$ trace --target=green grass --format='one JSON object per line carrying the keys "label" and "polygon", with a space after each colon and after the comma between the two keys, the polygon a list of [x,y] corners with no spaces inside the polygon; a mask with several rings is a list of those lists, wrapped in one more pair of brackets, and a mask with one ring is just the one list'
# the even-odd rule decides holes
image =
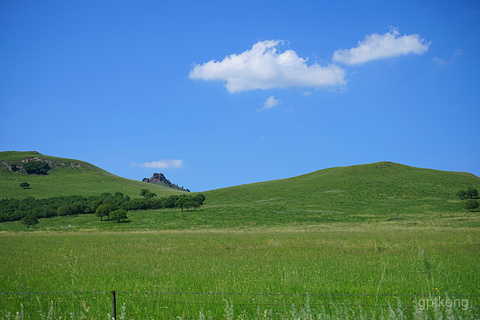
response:
{"label": "green grass", "polygon": [[[252,317],[260,310],[272,310],[273,314],[288,314],[294,305],[298,310],[304,306],[307,292],[309,296],[310,308],[327,313],[335,312],[335,307],[345,307],[358,316],[361,310],[379,318],[382,311],[386,312],[400,300],[403,312],[412,314],[419,299],[439,294],[442,298],[465,296],[471,308],[467,312],[478,312],[480,289],[480,232],[475,228],[429,228],[354,224],[293,230],[280,228],[266,229],[144,232],[4,233],[0,235],[0,287],[2,292],[39,292],[29,296],[15,295],[2,297],[0,304],[0,316],[21,309],[20,304],[24,304],[24,312],[37,315],[39,310],[47,312],[52,300],[55,304],[57,315],[67,316],[69,312],[84,313],[88,319],[103,319],[111,310],[111,291],[116,290],[119,307],[125,302],[128,319],[165,319],[177,317],[197,318],[201,310],[210,310],[218,320],[225,311],[225,300],[233,304],[233,311],[237,316],[244,312]],[[84,292],[76,294],[63,293],[46,295],[41,292],[74,292]]]}
{"label": "green grass", "polygon": [[283,208],[296,208],[304,210],[315,210],[333,214],[366,214],[374,212],[383,212],[387,213],[401,210],[403,212],[414,212],[434,210],[439,212],[451,210],[457,201],[456,192],[471,186],[480,188],[480,179],[472,174],[423,169],[392,163],[381,162],[371,164],[327,169],[292,178],[245,185],[215,190],[207,193],[209,203],[214,203],[220,207],[244,206],[249,209],[253,207],[272,207],[279,211]]}
{"label": "green grass", "polygon": [[[336,223],[371,223],[400,224],[404,226],[421,226],[438,225],[452,227],[480,227],[480,217],[479,212],[470,212],[465,209],[463,201],[456,196],[458,190],[473,187],[480,189],[480,179],[472,174],[416,168],[389,162],[327,169],[292,178],[237,186],[204,192],[206,200],[200,210],[192,211],[165,210],[128,212],[130,223],[118,224],[100,222],[97,218],[91,215],[63,218],[41,219],[40,224],[30,230],[63,230],[65,226],[72,225],[74,230],[176,230],[269,227],[297,227],[322,225]],[[18,196],[32,194],[38,197],[57,194],[97,194],[120,191],[133,197],[138,197],[140,188],[152,188],[159,196],[180,192],[175,190],[117,177],[89,164],[78,162],[80,168],[75,167],[53,169],[51,175],[31,177],[32,190],[24,190],[13,183],[14,192],[2,186],[2,194],[10,192]],[[0,230],[22,231],[27,228],[18,222],[0,224]],[[22,176],[18,173],[4,172],[0,177],[0,186]],[[17,157],[26,157],[24,153],[1,153]],[[54,158],[56,162],[67,163],[74,160]]]}
{"label": "green grass", "polygon": [[211,217],[221,216],[225,220],[235,220],[243,223],[289,225],[334,222],[359,222],[397,220],[409,220],[413,217],[430,218],[461,215],[465,210],[463,202],[456,197],[457,190],[473,187],[480,189],[480,179],[472,174],[423,169],[392,163],[383,162],[370,164],[326,169],[292,178],[238,186],[205,192],[207,199],[205,204]]}
{"label": "green grass", "polygon": [[[133,198],[140,197],[140,190],[147,187],[159,196],[165,195],[178,194],[183,192],[157,185],[126,179],[112,174],[89,163],[77,160],[61,158],[43,155],[35,152],[21,152],[9,151],[7,152],[0,152],[0,198],[14,198],[21,199],[31,196],[38,198],[43,198],[73,195],[99,195],[105,192],[114,193],[118,191]],[[8,171],[3,163],[21,163],[22,159],[39,157],[40,158],[51,162],[53,168],[50,170],[48,175],[30,175],[19,171],[15,172]],[[19,184],[26,181],[30,184],[30,189],[22,189]]]}
{"label": "green grass", "polygon": [[128,212],[128,222],[116,223],[106,220],[102,221],[93,214],[39,219],[39,225],[28,228],[19,221],[0,223],[0,232],[29,232],[33,233],[46,231],[73,232],[93,231],[97,232],[106,231],[122,231],[129,232],[177,230],[207,230],[211,229],[220,230],[262,228],[274,228],[279,227],[293,230],[314,227],[325,227],[352,224],[390,226],[434,228],[442,227],[457,228],[467,227],[472,228],[480,226],[480,214],[476,212],[461,211],[449,213],[402,214],[400,220],[397,213],[377,215],[372,214],[369,218],[360,219],[354,215],[348,215],[340,216],[335,219],[315,212],[310,213],[300,212],[294,216],[287,213],[281,214],[277,213],[269,215],[267,211],[258,211],[253,215],[246,210],[242,213],[230,212],[219,212],[207,205],[197,210],[183,211],[179,209],[149,210],[132,212]]}
{"label": "green grass", "polygon": [[[198,211],[160,210],[128,212],[129,222],[116,224],[91,215],[84,215],[41,219],[38,225],[29,229],[18,221],[0,224],[0,292],[12,292],[29,294],[0,295],[0,317],[16,319],[104,319],[111,313],[111,290],[117,291],[118,306],[125,306],[123,319],[201,319],[211,314],[214,319],[472,319],[479,318],[480,292],[480,213],[466,211],[462,201],[456,197],[457,191],[471,187],[480,188],[480,179],[472,174],[415,168],[394,163],[382,162],[358,166],[331,168],[292,178],[207,191],[205,204]],[[0,156],[0,197],[23,198],[30,195],[39,198],[71,194],[92,195],[118,191],[138,198],[140,189],[148,187],[160,196],[180,192],[162,187],[124,179],[84,162],[29,153],[3,152]],[[1,170],[1,163],[42,156],[58,165],[46,176],[33,176]],[[419,310],[420,299],[468,299],[469,310],[442,308]],[[33,188],[25,191],[19,187],[21,181],[28,181]]]}

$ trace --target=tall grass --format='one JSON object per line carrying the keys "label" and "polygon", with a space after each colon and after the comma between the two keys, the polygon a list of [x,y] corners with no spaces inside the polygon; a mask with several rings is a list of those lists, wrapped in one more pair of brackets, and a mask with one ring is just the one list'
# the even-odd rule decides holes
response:
{"label": "tall grass", "polygon": [[[89,319],[103,319],[111,310],[111,290],[116,290],[118,305],[126,304],[126,316],[134,319],[185,318],[198,318],[203,308],[203,316],[222,317],[225,311],[226,300],[236,319],[258,317],[258,312],[278,318],[291,314],[294,305],[298,313],[304,307],[307,293],[309,306],[317,319],[320,313],[333,319],[337,313],[366,314],[381,319],[394,311],[397,317],[399,302],[403,312],[414,317],[415,300],[436,296],[463,297],[469,300],[469,308],[466,312],[478,312],[480,290],[480,248],[479,231],[474,228],[395,228],[364,224],[359,228],[350,227],[310,228],[298,230],[286,229],[219,230],[112,233],[0,233],[0,292],[38,293],[39,294],[2,296],[0,301],[0,316],[19,311],[21,303],[27,315],[38,315],[39,309],[46,314],[52,300],[55,304],[56,316],[69,317],[69,311],[79,316],[83,313]],[[62,292],[43,296],[41,292]],[[441,309],[445,316],[449,310]]]}
{"label": "tall grass", "polygon": [[[188,319],[211,320],[218,319],[219,316],[223,320],[273,320],[277,319],[286,320],[312,320],[316,319],[335,320],[353,319],[358,320],[405,320],[409,319],[416,320],[474,320],[479,318],[478,308],[439,307],[435,306],[429,309],[423,307],[417,302],[411,308],[403,306],[399,299],[396,305],[389,304],[385,308],[373,311],[360,305],[359,306],[341,305],[330,304],[330,308],[326,308],[323,304],[317,309],[310,307],[308,295],[306,299],[299,307],[292,305],[290,310],[284,313],[276,312],[272,309],[261,309],[259,306],[255,312],[249,312],[245,309],[237,313],[235,312],[233,302],[224,299],[225,307],[222,313],[214,315],[211,310],[204,311],[203,307],[198,313],[198,318],[191,316],[175,316],[162,314],[161,319],[175,318],[179,320]],[[53,300],[46,314],[43,310],[38,311],[38,319],[44,320],[67,319],[73,320],[80,319],[85,319],[87,316],[83,313],[77,314],[74,312],[69,312],[67,317],[60,316],[56,317],[56,313]],[[153,316],[151,317],[143,315],[141,316],[135,315],[128,311],[126,304],[124,302],[115,318],[108,312],[105,318],[98,314],[94,318],[111,320],[160,319]],[[5,313],[5,319],[10,320],[26,320],[31,318],[25,314],[23,305],[20,305],[20,311]]]}

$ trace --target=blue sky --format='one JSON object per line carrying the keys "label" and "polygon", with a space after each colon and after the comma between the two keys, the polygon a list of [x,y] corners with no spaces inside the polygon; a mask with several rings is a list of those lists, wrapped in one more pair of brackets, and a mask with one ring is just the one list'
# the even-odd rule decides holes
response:
{"label": "blue sky", "polygon": [[253,182],[291,177],[330,167],[389,161],[420,167],[454,171],[468,171],[480,177],[478,132],[480,111],[480,3],[475,1],[121,1],[23,1],[4,0],[0,2],[0,150],[35,150],[48,155],[84,160],[124,177],[138,180],[160,171],[173,182],[197,192]]}

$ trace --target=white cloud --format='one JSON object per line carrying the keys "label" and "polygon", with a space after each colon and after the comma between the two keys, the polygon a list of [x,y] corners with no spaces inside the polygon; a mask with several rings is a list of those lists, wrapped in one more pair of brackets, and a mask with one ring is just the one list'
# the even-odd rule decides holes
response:
{"label": "white cloud", "polygon": [[461,49],[456,49],[453,54],[452,59],[451,57],[452,62],[455,62],[457,57],[463,55],[463,50]]}
{"label": "white cloud", "polygon": [[271,108],[279,104],[280,100],[275,98],[274,96],[269,96],[263,104],[262,108],[256,110],[259,111],[266,110]]}
{"label": "white cloud", "polygon": [[167,159],[164,159],[156,161],[142,163],[138,164],[139,167],[152,168],[182,168],[183,166],[183,160]]}
{"label": "white cloud", "polygon": [[333,61],[340,62],[349,65],[361,64],[370,61],[410,54],[423,54],[428,50],[430,43],[428,43],[417,34],[407,35],[400,35],[398,30],[392,28],[389,32],[382,35],[374,33],[365,37],[363,41],[359,41],[357,46],[348,50],[342,49],[335,51],[333,57]]}
{"label": "white cloud", "polygon": [[250,50],[237,54],[233,54],[226,57],[221,61],[212,60],[203,64],[196,64],[188,75],[192,79],[210,81],[226,81],[225,87],[230,93],[261,89],[296,87],[321,87],[336,86],[345,84],[345,70],[335,65],[321,66],[316,63],[307,66],[307,59],[300,58],[293,49],[278,53],[277,47],[284,42],[280,40],[258,41]]}
{"label": "white cloud", "polygon": [[431,58],[433,59],[431,60],[439,66],[443,66],[447,65],[451,63],[455,63],[457,58],[458,57],[462,55],[463,55],[463,50],[459,49],[456,49],[453,53],[449,61],[441,58],[435,57]]}
{"label": "white cloud", "polygon": [[447,61],[443,59],[437,57],[433,57],[432,60],[432,61],[438,65],[446,65],[447,63]]}

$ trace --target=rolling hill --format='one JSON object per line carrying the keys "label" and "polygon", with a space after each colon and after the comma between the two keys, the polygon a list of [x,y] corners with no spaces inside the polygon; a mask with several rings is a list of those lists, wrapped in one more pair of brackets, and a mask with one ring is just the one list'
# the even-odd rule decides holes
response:
{"label": "rolling hill", "polygon": [[221,216],[225,223],[230,220],[258,221],[260,223],[267,223],[271,220],[302,224],[331,221],[352,221],[405,220],[412,216],[418,217],[422,215],[453,214],[466,211],[461,200],[455,195],[459,190],[474,187],[480,190],[480,178],[470,173],[451,172],[411,167],[391,162],[380,162],[370,164],[331,168],[291,178],[243,185],[204,192],[207,199],[205,203],[212,216]]}
{"label": "rolling hill", "polygon": [[[480,226],[479,212],[468,213],[463,203],[456,195],[458,191],[472,187],[480,189],[480,178],[469,173],[440,171],[413,167],[391,162],[379,162],[369,164],[330,168],[291,178],[242,185],[202,192],[207,197],[204,205],[197,211],[154,210],[147,212],[129,213],[132,223],[117,228],[136,229],[183,229],[276,226],[293,226],[322,225],[326,223],[381,222],[422,223],[440,221],[440,225],[457,225]],[[132,197],[139,197],[140,188],[149,188],[159,196],[178,194],[183,192],[162,186],[121,178],[86,162],[42,155],[35,152],[0,152],[0,199],[9,198],[21,199],[30,196],[41,198],[68,195],[99,195],[105,192],[113,193],[119,191]],[[47,174],[28,174],[19,169],[13,172],[13,165],[22,163],[26,159],[48,162],[50,169]],[[103,228],[105,224],[98,224],[95,217],[78,217],[76,223]],[[32,189],[22,189],[19,184],[28,180]],[[60,219],[56,222],[51,219],[47,226],[53,223],[63,223]]]}
{"label": "rolling hill", "polygon": [[[148,184],[144,182],[126,179],[110,173],[87,162],[44,155],[34,151],[28,152],[6,151],[8,152],[0,152],[0,198],[14,198],[21,199],[31,196],[39,198],[74,195],[99,195],[105,192],[113,193],[119,191],[133,198],[140,196],[140,190],[144,188],[152,190],[159,196],[183,193],[177,190],[158,185]],[[24,167],[27,161],[35,161],[44,165],[48,165],[48,174],[27,174]],[[19,184],[26,181],[31,185],[31,189],[22,189]]]}

